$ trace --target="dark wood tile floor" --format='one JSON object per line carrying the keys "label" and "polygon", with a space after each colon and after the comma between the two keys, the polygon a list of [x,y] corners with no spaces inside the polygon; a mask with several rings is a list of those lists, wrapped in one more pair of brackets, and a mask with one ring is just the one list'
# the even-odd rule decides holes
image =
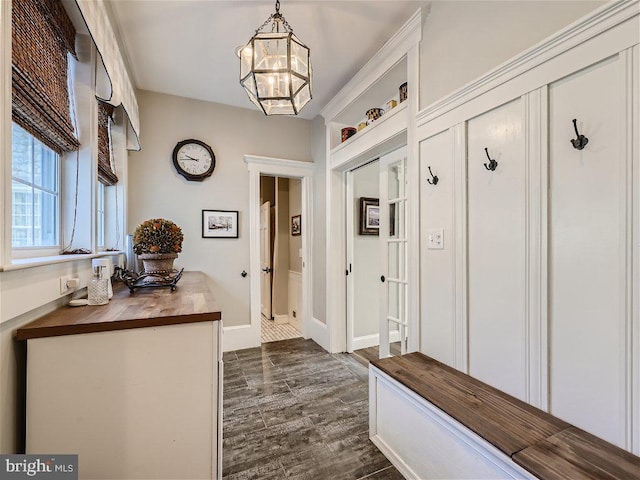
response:
{"label": "dark wood tile floor", "polygon": [[349,355],[327,353],[311,340],[293,339],[279,342],[268,343],[259,348],[224,353],[223,477],[229,480],[295,479],[314,480],[401,480],[402,476],[368,439],[368,371]]}

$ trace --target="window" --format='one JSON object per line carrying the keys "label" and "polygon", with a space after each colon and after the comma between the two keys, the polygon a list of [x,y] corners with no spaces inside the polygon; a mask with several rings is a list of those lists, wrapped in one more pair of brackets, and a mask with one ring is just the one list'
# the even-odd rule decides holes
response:
{"label": "window", "polygon": [[50,247],[59,245],[59,155],[43,144],[14,122],[12,128],[12,244],[13,248],[26,247]]}

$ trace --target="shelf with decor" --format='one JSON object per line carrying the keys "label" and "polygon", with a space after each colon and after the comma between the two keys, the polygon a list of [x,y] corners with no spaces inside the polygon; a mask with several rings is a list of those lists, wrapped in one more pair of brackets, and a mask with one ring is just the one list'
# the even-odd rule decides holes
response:
{"label": "shelf with decor", "polygon": [[[362,92],[350,101],[344,103],[345,107],[331,118],[329,123],[330,137],[330,146],[332,153],[337,148],[354,137],[359,137],[390,115],[395,113],[397,109],[407,107],[405,102],[407,82],[407,59],[405,55],[362,90]],[[346,128],[354,129],[352,136],[344,140],[342,132]],[[400,92],[402,85],[405,93],[402,98]],[[369,111],[372,115],[368,118]]]}

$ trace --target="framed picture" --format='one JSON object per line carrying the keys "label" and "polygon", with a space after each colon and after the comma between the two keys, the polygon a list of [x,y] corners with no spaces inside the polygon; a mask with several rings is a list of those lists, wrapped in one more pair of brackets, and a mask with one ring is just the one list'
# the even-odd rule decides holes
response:
{"label": "framed picture", "polygon": [[238,238],[238,211],[214,210],[202,210],[202,238]]}
{"label": "framed picture", "polygon": [[291,217],[291,235],[293,236],[297,236],[301,235],[301,215],[296,215]]}
{"label": "framed picture", "polygon": [[379,235],[380,216],[379,205],[379,199],[376,198],[360,197],[360,210],[359,235]]}

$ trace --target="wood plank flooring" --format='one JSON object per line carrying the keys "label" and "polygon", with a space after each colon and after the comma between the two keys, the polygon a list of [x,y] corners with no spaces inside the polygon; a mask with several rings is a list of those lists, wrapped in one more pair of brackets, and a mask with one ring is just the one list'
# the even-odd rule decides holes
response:
{"label": "wood plank flooring", "polygon": [[346,354],[330,355],[311,340],[294,339],[264,344],[257,348],[224,353],[223,479],[227,480],[272,479],[337,480],[399,480],[403,477],[368,439],[368,370]]}

